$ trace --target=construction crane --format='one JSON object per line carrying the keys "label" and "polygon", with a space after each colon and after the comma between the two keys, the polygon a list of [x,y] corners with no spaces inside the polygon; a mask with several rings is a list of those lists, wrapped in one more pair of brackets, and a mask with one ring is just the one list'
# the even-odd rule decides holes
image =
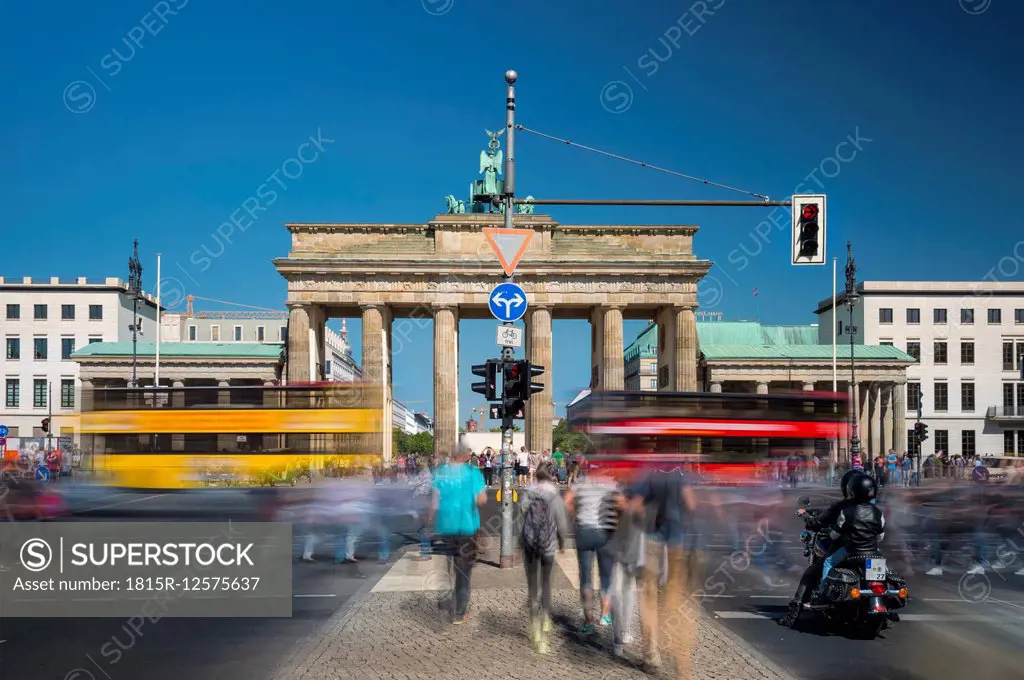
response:
{"label": "construction crane", "polygon": [[[186,318],[207,319],[288,319],[288,311],[264,308],[196,296],[188,294],[186,312],[182,315]],[[247,310],[210,311],[194,309],[194,300],[201,300],[214,303],[247,308]]]}

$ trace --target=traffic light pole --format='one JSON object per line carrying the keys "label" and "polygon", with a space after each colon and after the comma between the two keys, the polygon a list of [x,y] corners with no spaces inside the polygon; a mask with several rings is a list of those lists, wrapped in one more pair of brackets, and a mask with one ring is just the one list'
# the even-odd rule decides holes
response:
{"label": "traffic light pole", "polygon": [[[500,568],[505,569],[514,567],[514,546],[513,535],[514,519],[512,499],[513,473],[513,414],[507,413],[505,407],[507,403],[507,390],[503,371],[502,388],[502,403],[503,409],[502,428],[501,511]],[[510,69],[505,75],[507,86],[506,115],[506,155],[504,171],[504,227],[508,229],[514,228],[515,194],[515,84],[518,74]],[[514,348],[505,346],[502,350],[502,362],[514,361]],[[506,275],[503,280],[510,283],[514,277]],[[514,326],[514,323],[506,322],[504,326]]]}

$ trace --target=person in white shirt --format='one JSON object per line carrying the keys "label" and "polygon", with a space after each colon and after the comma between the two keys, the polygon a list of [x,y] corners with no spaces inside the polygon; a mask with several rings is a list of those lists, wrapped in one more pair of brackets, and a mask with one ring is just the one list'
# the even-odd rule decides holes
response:
{"label": "person in white shirt", "polygon": [[516,463],[516,471],[518,486],[525,487],[528,483],[530,472],[529,464],[530,466],[529,454],[524,445],[517,454]]}

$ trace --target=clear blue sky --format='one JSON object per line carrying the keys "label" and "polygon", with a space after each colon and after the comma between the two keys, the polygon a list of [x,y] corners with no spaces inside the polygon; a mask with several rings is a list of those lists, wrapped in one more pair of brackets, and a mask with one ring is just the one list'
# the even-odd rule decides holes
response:
{"label": "clear blue sky", "polygon": [[[5,276],[126,276],[132,237],[140,239],[147,288],[155,288],[155,253],[162,251],[167,302],[185,293],[259,306],[282,307],[286,288],[269,261],[289,251],[286,221],[421,222],[442,211],[446,193],[463,194],[476,173],[485,130],[503,125],[505,69],[519,70],[519,122],[541,131],[774,197],[788,197],[799,184],[829,194],[829,253],[844,257],[846,239],[853,239],[861,279],[981,279],[1006,256],[999,280],[1023,278],[1012,252],[1022,233],[1017,209],[1022,144],[1019,35],[1024,27],[1024,4],[1008,0],[922,0],[898,4],[877,0],[765,2],[706,0],[715,13],[697,18],[687,2],[634,4],[597,0],[330,2],[125,0],[115,3],[19,3],[6,7],[0,43],[8,81],[0,113],[5,183]],[[697,254],[717,263],[701,292],[701,304],[734,320],[755,318],[774,323],[809,323],[815,301],[830,294],[830,270],[789,267],[788,215],[782,215],[783,230],[757,228],[772,211],[760,209],[551,208],[558,222],[699,224]],[[518,191],[540,197],[731,198],[738,196],[520,134]],[[293,180],[284,178],[271,205],[221,252],[213,232],[318,130],[333,142]],[[586,323],[555,322],[554,397],[560,407],[589,381]],[[395,358],[396,396],[428,412],[432,401],[431,330],[418,331]],[[462,323],[460,408],[463,421],[480,401],[469,390],[469,366],[494,352],[492,322]],[[639,327],[633,322],[626,329],[628,343]]]}

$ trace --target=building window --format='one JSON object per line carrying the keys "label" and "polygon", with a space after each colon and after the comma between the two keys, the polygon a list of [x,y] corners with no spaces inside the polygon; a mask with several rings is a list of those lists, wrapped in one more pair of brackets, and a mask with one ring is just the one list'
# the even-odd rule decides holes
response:
{"label": "building window", "polygon": [[6,304],[6,318],[9,320],[16,320],[20,319],[20,304]]}
{"label": "building window", "polygon": [[8,337],[6,340],[6,360],[16,360],[20,359],[20,338],[16,337]]}
{"label": "building window", "polygon": [[891,340],[883,340],[885,341],[880,341],[880,346],[893,346],[893,341]]}
{"label": "building window", "polygon": [[75,338],[61,338],[61,356],[62,360],[70,360],[72,354],[75,350]]}
{"label": "building window", "polygon": [[220,328],[217,324],[210,327],[210,335],[211,341],[217,342],[220,341]]}
{"label": "building window", "polygon": [[976,441],[975,436],[976,434],[974,430],[963,430],[961,433],[961,455],[967,457],[976,455]]}
{"label": "building window", "polygon": [[1017,431],[1017,456],[1024,456],[1024,431]]}
{"label": "building window", "polygon": [[260,325],[257,329],[257,342],[265,342],[265,327]]}
{"label": "building window", "polygon": [[921,353],[919,341],[908,341],[907,346],[907,354],[911,356],[914,360],[919,362]]}
{"label": "building window", "polygon": [[1024,324],[1024,308],[1019,308],[1014,310],[1014,324]]}
{"label": "building window", "polygon": [[46,320],[48,317],[48,308],[46,304],[34,304],[34,319],[39,320]]}
{"label": "building window", "polygon": [[961,411],[975,411],[975,384],[972,382],[961,382]]}
{"label": "building window", "polygon": [[[836,337],[841,337],[844,335],[843,328],[843,324],[842,320],[837,320],[836,333]],[[660,352],[664,351],[663,347]],[[664,344],[663,339],[661,344]]]}
{"label": "building window", "polygon": [[960,347],[960,358],[961,364],[968,365],[973,365],[975,360],[975,349],[973,341],[962,341]]}
{"label": "building window", "polygon": [[933,322],[937,324],[947,324],[947,309],[933,309]]}
{"label": "building window", "polygon": [[72,304],[65,304],[61,306],[61,316],[62,320],[75,320],[75,306]]}
{"label": "building window", "polygon": [[47,380],[45,379],[35,378],[33,384],[33,404],[35,408],[45,408],[47,405]]}
{"label": "building window", "polygon": [[934,382],[934,411],[948,411],[948,384],[944,382]]}
{"label": "building window", "polygon": [[197,326],[192,325],[188,327],[188,341],[197,341]]}
{"label": "building window", "polygon": [[934,364],[947,364],[948,360],[948,349],[947,342],[943,341],[937,341],[933,343],[933,358]]}
{"label": "building window", "polygon": [[907,382],[907,409],[915,411],[921,408],[921,387],[919,382]]}
{"label": "building window", "polygon": [[243,332],[242,326],[234,326],[234,342],[242,342],[242,330]]}
{"label": "building window", "polygon": [[1014,442],[1015,434],[1013,430],[1005,430],[1003,436],[1004,436],[1003,453],[1006,455],[1013,455],[1015,451]]}
{"label": "building window", "polygon": [[1004,371],[1009,371],[1014,370],[1015,365],[1014,346],[1013,341],[1004,341],[1002,347],[1002,367]]}
{"label": "building window", "polygon": [[45,338],[34,338],[34,358],[37,360],[45,360],[48,358],[47,343],[47,339]]}
{"label": "building window", "polygon": [[75,379],[61,379],[61,408],[68,409],[73,409],[75,406]]}
{"label": "building window", "polygon": [[974,309],[961,309],[961,324],[974,324]]}
{"label": "building window", "polygon": [[98,304],[89,304],[89,320],[103,320],[103,309],[102,305]]}
{"label": "building window", "polygon": [[6,381],[6,391],[5,404],[6,408],[18,408],[20,401],[20,379],[8,378]]}
{"label": "building window", "polygon": [[879,308],[879,323],[884,324],[889,324],[893,323],[893,308]]}
{"label": "building window", "polygon": [[920,309],[916,308],[908,308],[906,314],[907,324],[920,324]]}
{"label": "building window", "polygon": [[935,436],[935,449],[936,453],[949,451],[949,430],[935,430],[934,434]]}
{"label": "building window", "polygon": [[90,337],[88,340],[88,344],[94,344],[92,343],[102,342],[102,338],[100,337]]}
{"label": "building window", "polygon": [[281,326],[280,329],[280,342],[287,342],[288,336],[287,330],[287,326]]}
{"label": "building window", "polygon": [[987,315],[988,323],[994,325],[1001,324],[1001,309],[987,309]]}
{"label": "building window", "polygon": [[1014,406],[1014,399],[1015,389],[1013,383],[1003,383],[1003,407],[1006,414],[1012,413]]}

